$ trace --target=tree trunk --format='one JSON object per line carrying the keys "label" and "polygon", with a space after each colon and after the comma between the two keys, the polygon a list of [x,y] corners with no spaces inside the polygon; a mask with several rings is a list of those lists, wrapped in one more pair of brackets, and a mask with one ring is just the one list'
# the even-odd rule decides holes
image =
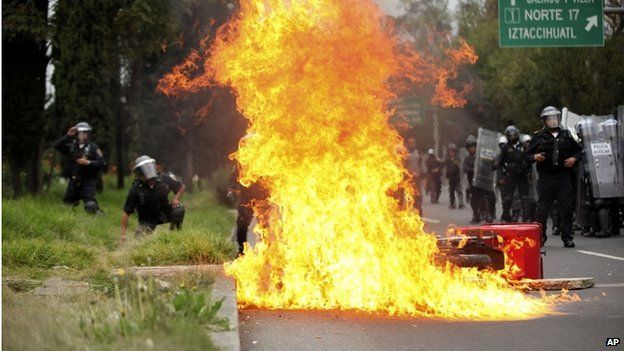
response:
{"label": "tree trunk", "polygon": [[124,181],[126,170],[126,164],[124,148],[124,120],[122,112],[119,104],[116,110],[116,150],[117,172],[117,188],[122,189],[126,186]]}
{"label": "tree trunk", "polygon": [[117,177],[117,189],[124,189],[125,185],[124,181],[126,164],[124,150],[124,116],[122,112],[121,92],[120,71],[120,66],[119,61],[117,58],[116,71],[115,69],[116,75],[114,75],[111,83],[112,97],[114,106],[113,109],[115,116],[115,123],[116,127],[115,136],[115,141]]}
{"label": "tree trunk", "polygon": [[32,156],[28,161],[28,178],[27,176],[28,191],[33,194],[40,193],[42,189],[43,179],[43,167],[42,163],[43,149],[44,142],[43,141],[43,137],[41,137],[37,149],[33,151]]}
{"label": "tree trunk", "polygon": [[11,162],[11,160],[9,160],[10,174],[11,178],[11,182],[13,190],[13,197],[16,198],[20,197],[24,194],[23,193],[21,178],[21,167],[14,162]]}
{"label": "tree trunk", "polygon": [[[2,82],[3,90],[3,102],[2,106],[3,120],[3,156],[7,158],[10,168],[12,186],[16,197],[23,195],[25,190],[32,193],[38,193],[41,189],[42,174],[41,169],[41,160],[44,132],[46,121],[44,112],[46,84],[46,68],[48,61],[46,40],[18,27],[12,27],[13,34],[9,36],[3,36],[3,78]],[[48,8],[48,0],[35,0],[30,6],[34,5],[34,9],[41,18],[47,20]],[[11,5],[26,2],[14,1],[4,1],[2,10],[15,11]],[[26,188],[22,185],[21,172],[26,172]],[[10,15],[19,17],[24,15],[17,12]]]}
{"label": "tree trunk", "polygon": [[194,175],[193,156],[193,152],[192,147],[193,143],[191,133],[187,133],[185,137],[186,141],[185,165],[183,178],[186,186],[187,192],[191,193],[194,191],[193,187],[193,183],[192,179]]}

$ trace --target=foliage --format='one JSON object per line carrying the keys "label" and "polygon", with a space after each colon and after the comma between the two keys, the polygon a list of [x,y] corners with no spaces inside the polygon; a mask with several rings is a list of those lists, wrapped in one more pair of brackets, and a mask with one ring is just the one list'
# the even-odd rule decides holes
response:
{"label": "foliage", "polygon": [[[121,337],[126,338],[150,332],[170,332],[173,327],[184,325],[187,328],[191,326],[195,333],[206,335],[204,339],[211,345],[207,336],[207,332],[200,330],[205,327],[217,330],[226,330],[230,327],[228,321],[218,317],[217,313],[221,306],[222,300],[212,302],[206,290],[197,288],[202,282],[203,277],[194,279],[194,285],[188,289],[185,284],[179,284],[179,290],[173,292],[163,288],[152,278],[145,280],[141,278],[132,278],[124,276],[115,279],[114,286],[114,301],[115,309],[111,314],[110,310],[103,311],[91,308],[87,314],[80,319],[80,327],[86,338],[107,344],[116,340]],[[182,332],[185,328],[180,328],[175,332]],[[188,330],[182,334],[189,334]]]}
{"label": "foliage", "polygon": [[143,350],[147,349],[162,350],[182,349],[187,350],[215,350],[209,332],[227,330],[230,322],[216,315],[223,301],[211,299],[212,276],[186,275],[170,279],[170,288],[162,281],[151,278],[146,280],[123,276],[110,280],[113,291],[111,296],[92,293],[83,295],[62,297],[37,297],[30,294],[17,293],[10,289],[3,289],[3,313],[11,318],[3,318],[3,344],[13,349],[62,350]]}
{"label": "foliage", "polygon": [[[56,181],[47,193],[15,199],[4,198],[2,218],[3,280],[3,314],[12,317],[3,319],[3,343],[13,349],[60,350],[143,350],[149,348],[157,350],[170,350],[176,348],[195,350],[213,349],[209,335],[210,331],[228,329],[228,322],[215,315],[222,302],[210,300],[211,276],[192,275],[171,278],[172,290],[153,280],[142,281],[125,276],[117,280],[110,278],[113,268],[149,263],[169,264],[220,263],[235,257],[235,245],[228,241],[235,216],[218,203],[212,189],[185,195],[183,199],[187,213],[182,231],[169,232],[166,226],[159,227],[155,233],[146,237],[131,238],[122,244],[118,239],[121,210],[127,191],[114,189],[112,177],[104,177],[106,192],[98,196],[99,205],[106,211],[105,215],[92,216],[85,213],[82,207],[72,208],[62,204],[61,200],[66,184]],[[54,275],[69,279],[89,282],[94,290],[82,296],[56,297],[37,297],[31,293],[46,277]],[[136,216],[132,216],[129,230],[136,228]]]}
{"label": "foliage", "polygon": [[[233,257],[235,253],[234,245],[229,240],[231,229],[234,224],[234,215],[218,203],[212,189],[186,195],[183,199],[187,212],[183,230],[170,233],[166,225],[158,227],[155,234],[140,238],[132,238],[122,245],[119,240],[119,217],[127,192],[123,190],[113,190],[111,177],[105,177],[107,190],[97,198],[106,215],[91,216],[85,213],[81,206],[74,208],[64,205],[61,200],[65,185],[59,182],[55,182],[49,193],[37,196],[28,196],[17,199],[3,199],[2,230],[3,263],[5,275],[29,278],[40,278],[52,273],[52,266],[69,266],[66,275],[94,280],[105,280],[111,266],[154,263],[165,264],[220,263]],[[131,216],[129,231],[136,227],[136,216]]]}
{"label": "foliage", "polygon": [[189,263],[198,264],[209,264],[223,262],[233,254],[233,245],[225,239],[206,229],[200,228],[188,228],[183,232],[165,232],[161,231],[142,241],[136,248],[132,254],[131,258],[135,265],[172,265]]}
{"label": "foliage", "polygon": [[154,157],[184,179],[191,186],[190,179],[196,174],[205,178],[209,177],[214,171],[228,162],[227,156],[236,149],[238,140],[242,137],[246,128],[246,122],[236,110],[234,98],[229,90],[215,87],[189,96],[171,98],[155,91],[158,81],[176,65],[184,61],[192,50],[206,50],[215,36],[217,28],[223,24],[233,12],[233,7],[229,2],[220,0],[188,0],[179,2],[174,6],[170,15],[176,24],[174,34],[163,39],[163,50],[153,55],[147,55],[130,67],[132,79],[127,91],[134,97],[129,100],[128,106],[132,113],[130,128],[136,132],[130,150],[130,155],[148,154]]}
{"label": "foliage", "polygon": [[494,129],[502,129],[512,120],[522,131],[529,132],[542,127],[538,116],[542,108],[548,105],[567,107],[578,114],[605,114],[614,113],[616,106],[624,101],[624,66],[615,63],[624,61],[624,34],[621,27],[621,22],[614,22],[609,29],[604,47],[592,48],[498,48],[498,9],[494,0],[466,0],[461,3],[458,21],[460,34],[474,47],[479,59],[471,71],[471,79],[477,82],[466,109],[479,124]]}
{"label": "foliage", "polygon": [[48,34],[50,29],[46,17],[42,15],[41,9],[38,9],[34,1],[5,1],[3,4],[3,39],[7,39],[12,40],[17,39],[22,36],[26,36],[40,42],[45,42],[48,38]]}
{"label": "foliage", "polygon": [[[41,167],[40,163],[45,123],[44,119],[46,66],[48,62],[46,41],[49,28],[47,21],[48,0],[39,0],[19,1],[13,0],[2,2],[3,14],[2,39],[3,47],[2,80],[3,100],[2,107],[3,159],[10,166],[13,195],[18,197],[27,192],[35,193],[41,190]],[[27,182],[24,190],[24,177]]]}
{"label": "foliage", "polygon": [[120,7],[119,1],[100,1],[92,0],[82,1],[78,4],[72,1],[59,0],[56,5],[54,17],[55,31],[52,38],[53,48],[52,58],[55,69],[52,81],[55,87],[54,116],[54,131],[59,135],[77,122],[88,121],[93,127],[95,140],[108,156],[113,133],[116,98],[113,92],[114,83],[119,80],[119,59],[115,44],[116,34],[111,23]]}

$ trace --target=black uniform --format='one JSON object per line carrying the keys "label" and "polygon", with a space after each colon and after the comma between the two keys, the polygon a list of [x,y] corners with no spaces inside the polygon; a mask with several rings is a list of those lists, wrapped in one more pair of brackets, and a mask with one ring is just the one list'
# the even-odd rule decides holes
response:
{"label": "black uniform", "polygon": [[425,162],[427,168],[428,178],[428,190],[430,193],[431,203],[437,203],[440,195],[441,189],[441,171],[442,164],[435,155],[429,155]]}
{"label": "black uniform", "polygon": [[153,231],[157,225],[171,222],[173,208],[168,198],[169,192],[177,193],[182,186],[181,182],[175,180],[167,175],[159,175],[151,187],[148,182],[144,182],[137,180],[131,186],[125,203],[123,209],[127,214],[132,214],[135,210],[138,212],[139,230],[149,232]]}
{"label": "black uniform", "polygon": [[446,169],[446,178],[448,179],[449,189],[450,207],[455,208],[456,196],[457,195],[459,202],[459,206],[463,208],[463,196],[460,185],[460,158],[456,155],[452,155],[447,158],[445,163]]}
{"label": "black uniform", "polygon": [[479,191],[479,189],[473,186],[475,155],[473,154],[468,154],[464,159],[462,168],[467,177],[467,183],[468,185],[466,193],[467,200],[469,201],[473,214],[472,222],[477,223],[481,220],[480,205],[479,203],[481,198]]}
{"label": "black uniform", "polygon": [[[69,183],[63,201],[68,204],[77,205],[81,199],[86,204],[89,202],[97,203],[95,196],[96,192],[96,183],[99,172],[106,167],[105,161],[101,151],[95,143],[89,142],[79,146],[77,139],[69,135],[65,135],[54,143],[54,148],[71,159],[68,168]],[[79,165],[74,161],[85,156],[91,162],[87,165]]]}
{"label": "black uniform", "polygon": [[502,149],[499,158],[499,164],[497,169],[499,182],[501,186],[502,204],[503,211],[501,219],[507,222],[512,221],[511,210],[514,203],[514,196],[517,190],[521,199],[522,205],[523,220],[526,221],[530,218],[528,206],[529,187],[528,176],[530,170],[529,165],[524,158],[524,151],[522,145],[518,142],[515,146],[508,142],[507,147]]}
{"label": "black uniform", "polygon": [[571,242],[573,233],[572,229],[574,198],[572,180],[573,168],[566,168],[564,164],[566,159],[573,157],[578,161],[581,155],[581,147],[572,137],[568,130],[557,128],[557,136],[554,135],[546,127],[540,131],[535,133],[526,152],[525,159],[529,163],[534,162],[534,155],[544,152],[545,156],[545,161],[535,163],[539,177],[538,186],[539,201],[536,214],[537,220],[541,223],[543,241],[546,241],[546,223],[548,215],[548,211],[556,199],[561,223],[561,237],[564,243]]}
{"label": "black uniform", "polygon": [[[237,241],[239,249],[239,253],[243,254],[243,245],[247,240],[247,236],[248,228],[253,218],[254,213],[253,206],[259,206],[266,205],[266,200],[269,194],[267,189],[262,186],[259,182],[252,183],[249,187],[245,187],[238,182],[239,171],[238,167],[235,167],[231,175],[230,182],[230,188],[237,190],[238,194],[237,219]],[[262,217],[257,219],[261,221]],[[258,223],[262,225],[262,222]]]}

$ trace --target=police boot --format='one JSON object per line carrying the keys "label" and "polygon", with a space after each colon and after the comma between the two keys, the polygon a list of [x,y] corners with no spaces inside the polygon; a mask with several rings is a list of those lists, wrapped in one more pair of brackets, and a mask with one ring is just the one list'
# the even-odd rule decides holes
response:
{"label": "police boot", "polygon": [[463,200],[463,196],[461,192],[460,192],[458,196],[459,204],[458,208],[461,209],[465,208],[464,202]]}
{"label": "police boot", "polygon": [[493,217],[491,213],[490,212],[486,212],[485,217],[485,222],[488,223],[492,223],[493,221]]}
{"label": "police boot", "polygon": [[181,204],[178,206],[173,208],[170,215],[170,230],[181,230],[184,219],[185,214],[185,210],[184,206]]}
{"label": "police boot", "polygon": [[87,213],[94,215],[98,213],[99,209],[99,208],[96,202],[94,201],[86,201],[84,205],[84,208]]}
{"label": "police boot", "polygon": [[510,211],[504,211],[501,216],[501,221],[504,222],[511,222],[511,216],[509,212]]}
{"label": "police boot", "polygon": [[606,238],[611,236],[611,221],[608,209],[604,208],[598,210],[598,217],[600,228],[600,230],[594,235],[598,238]]}
{"label": "police boot", "polygon": [[481,222],[481,216],[479,216],[479,212],[475,211],[472,211],[472,219],[470,220],[470,224],[479,224],[477,223]]}
{"label": "police boot", "polygon": [[583,226],[581,230],[581,235],[585,237],[594,237],[595,235],[595,234],[591,226]]}
{"label": "police boot", "polygon": [[619,214],[616,209],[616,211],[611,211],[611,226],[612,232],[611,230],[611,235],[614,236],[620,235]]}

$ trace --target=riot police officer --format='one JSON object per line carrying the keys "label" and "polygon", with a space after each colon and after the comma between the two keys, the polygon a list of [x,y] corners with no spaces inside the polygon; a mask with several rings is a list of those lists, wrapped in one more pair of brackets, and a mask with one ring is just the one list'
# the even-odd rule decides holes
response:
{"label": "riot police officer", "polygon": [[430,194],[430,199],[432,204],[438,203],[439,198],[441,191],[442,162],[438,158],[435,154],[434,150],[430,148],[428,151],[428,155],[425,164],[427,169],[427,173],[428,179],[427,188]]}
{"label": "riot police officer", "polygon": [[92,129],[88,123],[84,122],[80,122],[69,129],[65,135],[57,140],[54,144],[54,148],[63,154],[69,157],[71,162],[69,170],[69,182],[63,199],[64,203],[77,206],[81,199],[84,203],[84,209],[91,214],[96,214],[99,210],[96,198],[96,184],[99,171],[106,167],[102,152],[97,145],[90,140]]}
{"label": "riot police officer", "polygon": [[466,192],[466,199],[470,204],[473,214],[470,224],[475,224],[479,223],[481,219],[480,206],[479,202],[481,199],[479,189],[473,186],[474,169],[476,148],[477,144],[477,139],[474,135],[469,135],[464,144],[468,154],[464,159],[462,167],[463,172],[466,174],[467,182],[468,186]]}
{"label": "riot police officer", "polygon": [[455,144],[450,143],[447,150],[447,156],[445,161],[445,165],[446,169],[445,171],[446,177],[448,181],[449,187],[449,196],[450,202],[449,206],[452,210],[456,208],[456,195],[458,200],[458,204],[460,209],[464,208],[463,197],[460,184],[460,160],[457,154],[457,149]]}
{"label": "riot police officer", "polygon": [[[136,210],[138,214],[139,227],[136,234],[151,233],[158,224],[170,223],[170,229],[180,229],[184,218],[185,210],[180,200],[184,192],[185,188],[183,184],[167,175],[159,175],[156,170],[156,165],[155,160],[145,155],[137,158],[134,165],[134,172],[137,178],[130,188],[123,210],[122,218],[121,239],[125,241],[128,221],[129,216]],[[168,197],[169,191],[175,194],[173,199],[170,203]]]}
{"label": "riot police officer", "polygon": [[499,159],[498,171],[500,174],[498,181],[501,188],[502,208],[502,221],[508,222],[512,221],[511,210],[514,203],[514,197],[517,190],[520,197],[522,210],[522,216],[524,221],[528,221],[529,217],[529,212],[527,200],[529,195],[528,173],[529,168],[524,159],[524,151],[519,139],[519,131],[515,126],[511,125],[505,129],[505,136],[507,140],[507,144],[501,149],[501,153]]}
{"label": "riot police officer", "polygon": [[549,209],[556,199],[561,223],[561,237],[565,247],[571,248],[575,246],[572,234],[573,208],[574,200],[573,196],[572,173],[574,166],[581,155],[581,148],[573,138],[570,132],[560,126],[561,118],[561,112],[554,107],[550,106],[543,109],[540,116],[544,125],[543,129],[535,133],[526,152],[525,158],[526,162],[536,162],[536,166],[539,177],[538,184],[538,190],[539,198],[536,216],[542,227],[542,241],[546,242],[546,223]]}
{"label": "riot police officer", "polygon": [[585,185],[584,200],[589,213],[590,222],[597,238],[603,238],[619,234],[618,209],[620,199],[624,194],[624,185],[617,173],[624,171],[624,162],[620,157],[619,144],[621,140],[619,129],[619,122],[609,116],[583,116],[583,120],[577,124],[578,134],[584,149],[585,182],[581,182],[581,185]]}
{"label": "riot police officer", "polygon": [[[259,182],[254,182],[247,186],[242,185],[238,180],[240,173],[240,165],[236,164],[233,169],[230,180],[230,185],[227,196],[231,201],[236,203],[237,207],[236,236],[238,247],[238,252],[240,255],[244,254],[244,243],[247,242],[247,233],[254,215],[254,206],[261,207],[265,205],[269,194],[268,190]],[[264,225],[262,218],[258,218],[260,225]]]}

